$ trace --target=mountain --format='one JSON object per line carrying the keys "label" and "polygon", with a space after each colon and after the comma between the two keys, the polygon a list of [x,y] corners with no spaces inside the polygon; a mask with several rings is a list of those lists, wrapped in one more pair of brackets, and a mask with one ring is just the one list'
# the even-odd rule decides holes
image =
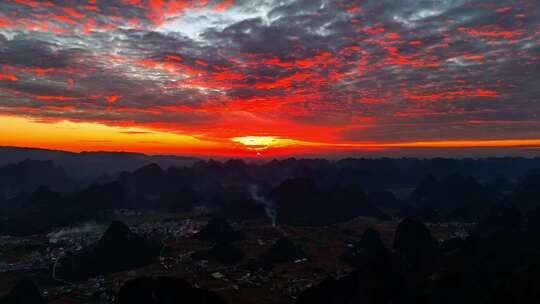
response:
{"label": "mountain", "polygon": [[509,279],[503,284],[499,285],[491,297],[489,301],[494,304],[519,303],[536,303],[540,297],[540,264],[534,264],[515,271]]}
{"label": "mountain", "polygon": [[540,207],[540,174],[535,174],[527,176],[521,183],[520,182],[512,194],[511,197],[514,202],[520,209],[525,211]]}
{"label": "mountain", "polygon": [[259,204],[255,201],[251,199],[246,200],[234,201],[224,203],[221,207],[219,214],[223,217],[230,220],[235,221],[251,220],[256,219],[266,218],[265,207],[261,204]]}
{"label": "mountain", "polygon": [[258,257],[257,262],[257,266],[265,268],[272,268],[274,265],[282,263],[291,263],[299,260],[308,258],[305,252],[301,247],[294,243],[290,239],[283,237],[275,242],[275,243]]}
{"label": "mountain", "polygon": [[5,234],[20,235],[25,235],[43,232],[53,226],[61,224],[61,220],[62,216],[59,212],[64,210],[64,198],[58,193],[53,191],[47,187],[43,186],[37,189],[26,199],[21,202],[16,206],[12,206],[12,210],[7,213],[7,219],[0,221],[0,232]]}
{"label": "mountain", "polygon": [[222,242],[213,246],[211,249],[198,251],[192,254],[191,258],[197,261],[203,260],[207,260],[214,261],[227,265],[232,265],[236,264],[242,260],[244,256],[244,253],[241,248],[237,247],[229,242]]}
{"label": "mountain", "polygon": [[96,245],[79,253],[74,253],[60,260],[56,269],[56,274],[58,278],[70,281],[84,279],[100,275],[129,270],[150,264],[156,262],[161,249],[162,245],[156,242],[148,240],[132,232],[124,223],[114,221],[109,227]]}
{"label": "mountain", "polygon": [[208,223],[203,229],[193,236],[194,239],[216,243],[227,242],[231,242],[238,241],[244,239],[244,236],[239,232],[234,230],[231,226],[225,219],[221,218],[212,218]]}
{"label": "mountain", "polygon": [[154,278],[148,277],[139,277],[125,283],[121,288],[113,304],[171,304],[175,303],[196,304],[225,304],[226,302],[213,292],[193,287],[183,279],[171,277],[158,277]]}
{"label": "mountain", "polygon": [[439,256],[439,247],[438,243],[433,237],[429,229],[421,222],[411,219],[404,219],[399,224],[395,233],[393,248],[404,271],[412,273],[429,273],[437,264]]}
{"label": "mountain", "polygon": [[125,206],[123,189],[118,183],[114,182],[101,185],[96,184],[70,195],[63,196],[53,191],[46,187],[41,187],[36,190],[27,198],[22,200],[17,207],[7,213],[5,219],[0,219],[0,233],[15,235],[27,235],[46,232],[55,227],[59,227],[69,225],[78,222],[95,219],[100,213]]}
{"label": "mountain", "polygon": [[165,211],[179,212],[188,210],[201,201],[200,193],[194,190],[199,179],[194,175],[192,171],[186,168],[180,168],[172,167],[164,170],[157,164],[153,163],[142,167],[132,172],[123,172],[118,176],[118,181],[125,191],[127,207]]}
{"label": "mountain", "polygon": [[10,292],[7,296],[0,300],[0,304],[47,304],[43,297],[39,289],[33,280],[29,278],[24,278],[17,283],[17,284]]}
{"label": "mountain", "polygon": [[140,153],[120,152],[83,152],[77,153],[62,151],[30,148],[8,147],[0,147],[0,166],[4,166],[8,164],[17,163],[29,159],[43,161],[51,161],[64,168],[71,178],[82,180],[91,180],[104,175],[115,175],[123,171],[131,171],[149,164],[155,163],[164,168],[172,166],[181,167],[187,167],[192,165],[201,159],[190,157],[161,155],[148,155]]}
{"label": "mountain", "polygon": [[387,208],[398,209],[402,207],[403,203],[399,200],[396,197],[393,192],[389,191],[373,191],[368,194],[368,199],[370,203],[379,208]]}
{"label": "mountain", "polygon": [[394,268],[391,257],[390,251],[386,249],[382,243],[379,232],[373,229],[367,229],[364,233],[361,239],[343,258],[356,268],[352,273],[337,279],[332,277],[328,277],[318,285],[309,288],[300,295],[297,304],[340,304],[355,303],[378,304],[406,303],[405,298],[405,290],[404,283],[400,275]]}
{"label": "mountain", "polygon": [[517,207],[511,202],[506,201],[498,203],[492,207],[484,218],[479,223],[475,228],[473,232],[476,235],[489,236],[495,234],[500,231],[514,230],[520,230],[523,226],[525,222],[523,215]]}
{"label": "mountain", "polygon": [[375,265],[382,263],[386,263],[389,261],[390,251],[385,248],[382,242],[380,234],[376,229],[368,228],[363,234],[361,240],[346,252],[342,257],[343,260],[357,268]]}
{"label": "mountain", "polygon": [[357,271],[338,279],[329,277],[319,284],[308,289],[299,296],[297,304],[345,304],[354,303],[377,304],[384,304],[407,303],[404,299],[403,287],[399,277],[393,272],[367,273]]}
{"label": "mountain", "polygon": [[332,224],[347,221],[359,216],[373,217],[383,219],[388,217],[369,202],[365,194],[360,186],[352,184],[341,184],[335,185],[325,188],[319,187],[312,179],[306,178],[295,178],[286,180],[278,186],[273,189],[270,194],[270,199],[275,202],[277,210],[277,218],[278,224],[283,224],[305,226],[319,226]]}
{"label": "mountain", "polygon": [[12,199],[32,192],[41,186],[45,186],[55,191],[62,192],[67,192],[74,189],[74,183],[63,168],[51,161],[43,161],[26,159],[22,161],[0,167],[0,197],[7,199]]}
{"label": "mountain", "polygon": [[438,213],[442,218],[449,218],[465,221],[476,221],[483,216],[496,201],[500,199],[501,195],[489,187],[483,185],[478,182],[472,177],[468,177],[458,174],[450,174],[445,178],[440,180],[431,175],[424,178],[412,193],[409,199],[413,206],[421,210],[426,208],[431,209]]}

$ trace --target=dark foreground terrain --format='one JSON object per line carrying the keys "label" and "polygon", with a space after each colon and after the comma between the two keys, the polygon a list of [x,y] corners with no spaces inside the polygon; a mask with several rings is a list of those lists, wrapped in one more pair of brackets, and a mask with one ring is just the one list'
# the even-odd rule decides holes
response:
{"label": "dark foreground terrain", "polygon": [[[447,159],[347,159],[338,161],[286,159],[254,164],[233,160],[222,162],[180,158],[160,158],[138,155],[99,154],[87,155],[31,152],[29,159],[19,159],[20,151],[9,150],[9,161],[0,167],[0,303],[340,303],[538,303],[540,294],[540,160],[516,158],[451,160]],[[114,159],[120,159],[124,169],[112,169]]]}

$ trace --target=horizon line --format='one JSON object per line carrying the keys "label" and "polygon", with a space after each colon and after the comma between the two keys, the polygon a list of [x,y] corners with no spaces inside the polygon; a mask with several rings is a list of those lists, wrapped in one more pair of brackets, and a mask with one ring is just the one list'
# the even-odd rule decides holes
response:
{"label": "horizon line", "polygon": [[[481,159],[504,158],[518,158],[529,159],[540,158],[540,154],[536,155],[505,154],[500,153],[481,155],[478,151],[469,155],[463,154],[452,154],[440,155],[436,154],[432,155],[424,154],[428,151],[423,151],[417,155],[413,155],[406,153],[396,155],[388,154],[375,155],[367,153],[374,151],[365,150],[367,151],[357,150],[357,155],[351,154],[341,154],[337,153],[331,154],[303,153],[299,152],[295,153],[276,155],[253,155],[249,154],[243,155],[232,155],[190,154],[168,154],[156,152],[148,152],[124,150],[105,150],[101,149],[91,150],[74,150],[42,147],[28,146],[0,145],[0,149],[8,149],[31,150],[74,154],[95,153],[130,154],[137,154],[152,157],[168,157],[191,158],[205,160],[217,159],[218,160],[231,159],[270,160],[295,159],[325,159],[329,160],[344,159]],[[445,147],[392,146],[388,148],[395,152],[400,149],[408,150],[413,149],[435,150],[439,152],[451,149],[499,149],[508,147],[494,146],[466,147],[455,146]],[[513,146],[517,148],[524,146]],[[335,152],[341,151],[337,149]]]}

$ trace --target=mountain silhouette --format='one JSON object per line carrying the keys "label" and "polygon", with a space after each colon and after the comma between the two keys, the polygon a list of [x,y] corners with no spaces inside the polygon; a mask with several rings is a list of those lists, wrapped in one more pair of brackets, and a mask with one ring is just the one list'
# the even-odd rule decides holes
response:
{"label": "mountain silhouette", "polygon": [[355,271],[341,278],[337,279],[331,277],[327,278],[318,285],[309,288],[300,295],[296,303],[299,304],[344,304],[355,303],[378,304],[383,304],[406,303],[402,282],[400,278],[397,274],[386,269],[379,269],[376,271]]}
{"label": "mountain silhouette", "polygon": [[[9,211],[19,206],[17,203],[28,198],[28,195],[34,192],[40,187],[45,187],[53,191],[63,193],[67,193],[74,190],[75,182],[69,178],[67,174],[63,168],[55,164],[51,161],[40,161],[27,159],[21,162],[0,167],[0,210],[4,209]],[[6,200],[10,200],[11,206],[4,206]]]}
{"label": "mountain silhouette", "polygon": [[193,236],[193,238],[204,241],[217,243],[226,242],[231,242],[238,241],[244,239],[244,236],[239,232],[235,231],[227,221],[223,218],[212,218],[208,223],[203,229]]}
{"label": "mountain silhouette", "polygon": [[307,254],[304,251],[300,246],[294,243],[290,239],[283,237],[278,240],[270,247],[258,257],[256,262],[257,266],[264,268],[272,268],[275,264],[290,263],[295,262],[295,261],[308,258]]}
{"label": "mountain silhouette", "polygon": [[363,234],[361,240],[358,242],[343,255],[342,259],[357,268],[375,265],[381,263],[388,263],[390,258],[390,251],[383,245],[380,234],[376,229],[368,228]]}
{"label": "mountain silhouette", "polygon": [[481,218],[498,199],[500,195],[488,187],[479,183],[472,177],[467,177],[457,174],[450,174],[445,179],[439,180],[431,175],[427,176],[415,189],[408,200],[417,208],[421,209],[428,208],[437,212],[440,217],[445,218],[451,218],[455,220],[470,221],[476,221]]}
{"label": "mountain silhouette", "polygon": [[422,222],[407,218],[400,222],[396,230],[393,245],[394,250],[404,271],[412,273],[428,273],[435,268],[439,257],[439,246],[437,242],[432,236],[430,231]]}
{"label": "mountain silhouette", "polygon": [[265,212],[265,206],[251,199],[246,199],[248,200],[233,201],[225,203],[221,206],[221,211],[218,213],[223,217],[233,221],[240,221],[258,219],[266,218],[267,216]]}
{"label": "mountain silhouette", "polygon": [[213,292],[193,287],[188,283],[182,279],[171,277],[158,277],[154,278],[146,277],[139,277],[125,283],[121,288],[113,304],[173,304],[177,303],[194,304],[225,304],[226,302]]}
{"label": "mountain silhouette", "polygon": [[284,224],[306,226],[316,226],[327,225],[347,221],[359,216],[374,217],[384,219],[389,218],[368,201],[367,197],[360,186],[351,184],[346,185],[338,184],[325,189],[318,187],[313,180],[306,178],[297,178],[295,179],[288,179],[272,190],[269,197],[276,203],[277,211],[277,218],[278,224]]}
{"label": "mountain silhouette", "polygon": [[84,279],[94,276],[133,269],[152,263],[156,262],[162,246],[158,243],[146,239],[132,232],[125,224],[115,221],[108,228],[96,245],[81,252],[72,254],[60,260],[56,271],[57,277],[68,281]]}
{"label": "mountain silhouette", "polygon": [[11,290],[9,294],[2,299],[0,299],[0,304],[45,304],[46,302],[43,297],[39,289],[33,280],[29,278],[24,278],[18,282],[15,287]]}
{"label": "mountain silhouette", "polygon": [[89,152],[85,151],[78,153],[54,150],[12,147],[0,147],[0,167],[6,165],[20,162],[29,159],[39,161],[51,161],[65,169],[71,179],[90,181],[105,175],[114,176],[124,171],[132,171],[149,164],[155,163],[164,168],[173,166],[180,167],[185,167],[190,166],[201,159],[190,157],[175,156],[163,155],[146,155],[141,153],[119,152]]}
{"label": "mountain silhouette", "polygon": [[540,207],[540,174],[534,174],[526,177],[522,182],[518,184],[511,197],[513,201],[521,210],[526,211],[536,208]]}
{"label": "mountain silhouette", "polygon": [[522,228],[525,222],[525,220],[519,209],[511,202],[507,201],[503,201],[498,203],[491,208],[487,214],[474,229],[474,234],[478,235],[489,236],[495,234],[499,231],[511,230],[515,229],[517,230]]}
{"label": "mountain silhouette", "polygon": [[0,221],[0,229],[4,234],[23,235],[27,235],[46,232],[56,227],[61,227],[89,220],[93,220],[103,211],[124,207],[124,193],[119,183],[113,182],[101,185],[96,184],[70,195],[62,196],[46,187],[40,187],[30,195],[27,199],[23,200],[20,207],[8,213],[7,220]]}
{"label": "mountain silhouette", "polygon": [[19,235],[27,235],[46,231],[50,228],[59,225],[63,224],[62,215],[58,212],[63,209],[65,204],[64,199],[61,195],[45,186],[42,186],[37,189],[25,200],[21,202],[20,206],[10,212],[7,220],[1,223],[0,227],[0,231],[6,234]]}
{"label": "mountain silhouette", "polygon": [[213,246],[211,249],[198,251],[191,255],[192,259],[199,261],[202,260],[206,260],[215,261],[224,264],[228,265],[232,265],[236,264],[242,260],[244,256],[244,252],[239,248],[229,242],[222,242]]}

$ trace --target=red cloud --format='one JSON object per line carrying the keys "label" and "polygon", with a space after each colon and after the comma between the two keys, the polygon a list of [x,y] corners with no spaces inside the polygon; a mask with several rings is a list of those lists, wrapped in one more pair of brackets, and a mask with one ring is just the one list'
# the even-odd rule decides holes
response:
{"label": "red cloud", "polygon": [[221,0],[221,2],[220,2],[213,7],[213,10],[217,11],[221,11],[225,10],[229,8],[234,4],[234,0]]}
{"label": "red cloud", "polygon": [[14,81],[18,80],[18,77],[14,74],[12,74],[0,73],[0,80],[5,80]]}

